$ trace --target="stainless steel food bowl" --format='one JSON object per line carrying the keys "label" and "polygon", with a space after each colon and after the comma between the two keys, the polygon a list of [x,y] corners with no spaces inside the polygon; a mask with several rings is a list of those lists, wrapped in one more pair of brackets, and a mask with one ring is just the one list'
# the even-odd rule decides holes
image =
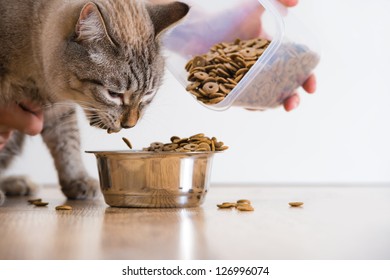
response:
{"label": "stainless steel food bowl", "polygon": [[212,162],[215,152],[157,152],[135,151],[87,151],[87,153],[92,153],[96,156],[101,189],[106,203],[111,206],[118,207],[143,207],[162,208],[185,207],[196,207],[202,204],[205,198],[209,185],[212,166]]}

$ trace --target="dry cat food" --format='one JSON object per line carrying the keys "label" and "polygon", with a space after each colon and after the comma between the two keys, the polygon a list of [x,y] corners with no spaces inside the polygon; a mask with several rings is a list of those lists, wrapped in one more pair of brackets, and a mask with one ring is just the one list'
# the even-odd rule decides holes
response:
{"label": "dry cat food", "polygon": [[46,202],[43,202],[41,198],[36,198],[34,199],[30,199],[27,201],[28,203],[38,207],[43,207],[48,205],[50,203]]}
{"label": "dry cat food", "polygon": [[192,94],[200,101],[206,104],[215,104],[221,102],[234,88],[256,62],[258,58],[262,55],[270,43],[270,41],[263,39],[242,40],[238,39],[231,43],[220,43],[213,46],[208,53],[201,55],[195,57],[188,62],[185,67],[189,74],[188,79],[191,83],[187,86],[186,90]]}
{"label": "dry cat food", "polygon": [[[208,53],[194,57],[186,64],[185,68],[189,74],[188,79],[189,83],[186,89],[201,102],[207,105],[217,104],[226,98],[244,77],[255,63],[263,54],[271,42],[265,39],[258,38],[250,40],[237,40],[232,43],[219,43],[212,47]],[[264,109],[277,107],[298,88],[301,86],[319,62],[319,55],[310,50],[307,46],[293,43],[284,43],[279,46],[277,50],[271,57],[267,57],[258,68],[258,72],[253,74],[250,81],[244,84],[239,93],[235,96],[233,105],[250,109]]]}
{"label": "dry cat food", "polygon": [[237,200],[234,204],[234,202],[223,202],[222,204],[218,204],[217,207],[221,209],[229,209],[234,208],[240,211],[254,211],[254,209],[252,206],[250,201],[246,199],[239,199],[241,200]]}
{"label": "dry cat food", "polygon": [[236,203],[228,202],[223,202],[222,204],[218,204],[217,206],[222,209],[231,208],[232,208],[236,207]]}
{"label": "dry cat food", "polygon": [[163,152],[198,152],[219,151],[223,151],[229,148],[225,145],[223,141],[218,141],[216,137],[208,137],[203,133],[199,133],[189,137],[183,138],[176,136],[172,136],[169,143],[155,142],[151,143],[150,146],[143,149],[144,151]]}
{"label": "dry cat food", "polygon": [[283,43],[259,73],[257,73],[252,82],[246,87],[244,92],[237,97],[234,102],[234,106],[238,106],[247,108],[260,109],[274,108],[278,106],[298,88],[301,86],[319,62],[319,55],[311,51],[307,46],[291,43]]}
{"label": "dry cat food", "polygon": [[[49,203],[47,202],[43,202],[41,198],[37,198],[33,199],[29,199],[28,202],[29,203],[35,206],[39,207],[43,207],[49,205]],[[55,210],[72,210],[72,207],[68,205],[60,205],[55,207]]]}
{"label": "dry cat food", "polygon": [[29,198],[28,203],[33,204],[38,202],[42,202],[42,199],[41,198],[37,198],[35,199],[30,199]]}
{"label": "dry cat food", "polygon": [[38,201],[31,203],[35,206],[40,207],[44,207],[48,205],[50,203],[47,202]]}
{"label": "dry cat food", "polygon": [[129,148],[132,149],[133,148],[131,143],[127,138],[123,137],[122,138],[122,139]]}
{"label": "dry cat food", "polygon": [[300,207],[305,203],[301,202],[289,202],[289,205],[292,207]]}
{"label": "dry cat food", "polygon": [[72,207],[69,205],[58,205],[60,206],[56,206],[55,209],[55,210],[59,211],[63,210],[67,211],[72,210]]}

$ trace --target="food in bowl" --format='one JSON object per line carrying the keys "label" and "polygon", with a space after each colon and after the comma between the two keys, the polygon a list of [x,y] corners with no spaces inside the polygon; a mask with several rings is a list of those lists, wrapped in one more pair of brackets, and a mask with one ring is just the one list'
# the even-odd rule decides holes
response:
{"label": "food in bowl", "polygon": [[194,152],[223,151],[228,149],[228,146],[225,146],[223,141],[218,141],[216,137],[208,137],[203,133],[199,133],[188,137],[182,138],[178,136],[173,136],[169,139],[172,141],[168,143],[156,142],[151,143],[150,146],[143,149],[144,151],[165,152]]}

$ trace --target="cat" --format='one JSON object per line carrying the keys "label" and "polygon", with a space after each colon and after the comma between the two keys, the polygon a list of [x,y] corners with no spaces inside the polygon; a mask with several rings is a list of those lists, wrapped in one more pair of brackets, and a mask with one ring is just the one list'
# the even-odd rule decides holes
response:
{"label": "cat", "polygon": [[[184,18],[190,9],[188,5],[180,2],[173,2],[166,4],[155,4],[140,0],[95,0],[91,2],[81,0],[0,0],[0,105],[3,106],[27,98],[40,103],[44,109],[44,125],[41,135],[53,158],[62,192],[68,199],[83,199],[95,196],[98,189],[98,182],[89,176],[82,162],[75,104],[82,107],[91,125],[112,132],[117,132],[123,128],[134,127],[145,109],[152,101],[161,83],[164,70],[164,59],[161,53],[161,34]],[[29,195],[35,190],[35,184],[22,175],[0,179],[0,205],[4,200],[6,195]],[[20,154],[25,135],[16,131],[0,153],[0,174],[8,167],[16,155]]]}

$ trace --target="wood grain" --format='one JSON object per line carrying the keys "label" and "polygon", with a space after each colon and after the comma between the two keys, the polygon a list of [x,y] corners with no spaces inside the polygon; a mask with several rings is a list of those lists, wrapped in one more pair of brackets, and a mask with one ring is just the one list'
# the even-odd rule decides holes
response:
{"label": "wood grain", "polygon": [[[198,208],[176,209],[154,209],[112,208],[106,205],[102,197],[88,201],[67,201],[58,188],[51,186],[44,188],[37,196],[50,203],[47,207],[36,207],[27,203],[28,197],[9,198],[0,209],[0,259],[75,259],[249,259],[390,259],[390,186],[369,185],[361,186],[254,186],[236,185],[234,186],[212,186],[206,198],[204,205]],[[235,201],[242,198],[251,199],[255,212],[240,212],[234,209],[218,209],[216,205],[226,201]],[[56,211],[55,206],[67,204],[74,208],[70,211]],[[292,201],[304,201],[303,207],[293,208],[287,204]]]}

